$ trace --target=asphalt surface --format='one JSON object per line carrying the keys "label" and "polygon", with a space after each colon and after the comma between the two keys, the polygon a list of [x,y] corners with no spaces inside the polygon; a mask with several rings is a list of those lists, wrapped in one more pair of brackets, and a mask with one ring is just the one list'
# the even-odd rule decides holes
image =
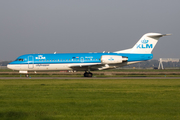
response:
{"label": "asphalt surface", "polygon": [[3,79],[180,79],[180,77],[28,77],[30,78],[22,77],[0,77],[1,81]]}

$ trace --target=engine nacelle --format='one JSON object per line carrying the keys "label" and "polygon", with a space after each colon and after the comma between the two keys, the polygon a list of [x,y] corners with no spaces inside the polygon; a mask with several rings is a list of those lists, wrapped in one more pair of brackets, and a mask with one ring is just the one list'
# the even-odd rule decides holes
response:
{"label": "engine nacelle", "polygon": [[122,63],[123,61],[127,61],[128,59],[128,58],[120,56],[112,55],[105,55],[101,56],[101,63],[106,64],[113,64]]}

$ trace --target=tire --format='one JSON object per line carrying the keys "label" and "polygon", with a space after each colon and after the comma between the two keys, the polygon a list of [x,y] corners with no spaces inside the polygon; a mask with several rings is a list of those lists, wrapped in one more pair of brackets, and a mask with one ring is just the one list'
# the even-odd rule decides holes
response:
{"label": "tire", "polygon": [[84,77],[92,77],[94,75],[91,73],[86,73],[88,72],[84,73]]}
{"label": "tire", "polygon": [[24,76],[28,78],[30,76],[27,74]]}
{"label": "tire", "polygon": [[87,77],[87,73],[84,73],[84,77]]}

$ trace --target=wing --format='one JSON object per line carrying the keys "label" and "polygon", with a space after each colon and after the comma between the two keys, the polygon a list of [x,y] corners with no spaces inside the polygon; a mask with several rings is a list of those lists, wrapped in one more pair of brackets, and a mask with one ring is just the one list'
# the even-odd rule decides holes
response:
{"label": "wing", "polygon": [[83,64],[72,64],[68,66],[74,70],[85,71],[91,70],[92,71],[99,70],[114,69],[121,66],[118,66],[121,64],[115,64],[111,65],[99,63],[91,63],[89,64],[85,63]]}
{"label": "wing", "polygon": [[100,69],[97,69],[101,67],[105,65],[101,63],[84,63],[80,64],[72,64],[68,66],[74,70],[84,71],[88,71],[89,68],[91,71],[95,70],[99,70]]}

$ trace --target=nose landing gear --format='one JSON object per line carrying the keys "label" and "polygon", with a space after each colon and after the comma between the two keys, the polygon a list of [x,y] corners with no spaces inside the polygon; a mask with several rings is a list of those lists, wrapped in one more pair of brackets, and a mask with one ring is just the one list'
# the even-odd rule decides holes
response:
{"label": "nose landing gear", "polygon": [[28,78],[29,76],[29,74],[27,74],[24,76]]}

